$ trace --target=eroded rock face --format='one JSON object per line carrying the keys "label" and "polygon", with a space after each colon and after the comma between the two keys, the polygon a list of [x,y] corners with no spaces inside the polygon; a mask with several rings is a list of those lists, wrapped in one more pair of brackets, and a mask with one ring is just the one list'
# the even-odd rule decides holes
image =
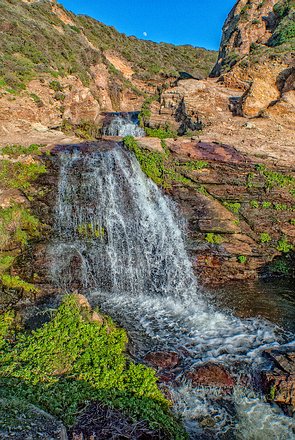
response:
{"label": "eroded rock face", "polygon": [[212,76],[219,76],[226,66],[232,67],[238,58],[249,53],[252,44],[266,44],[271,36],[271,29],[275,20],[273,10],[276,0],[255,0],[251,1],[245,0],[238,0],[228,16],[223,28],[223,33],[218,60],[212,72]]}
{"label": "eroded rock face", "polygon": [[263,384],[265,391],[268,396],[269,400],[281,405],[285,408],[287,412],[291,414],[295,412],[295,347],[278,347],[280,348],[271,349],[265,352],[265,355],[273,362],[273,369],[270,371],[263,371],[262,376]]}

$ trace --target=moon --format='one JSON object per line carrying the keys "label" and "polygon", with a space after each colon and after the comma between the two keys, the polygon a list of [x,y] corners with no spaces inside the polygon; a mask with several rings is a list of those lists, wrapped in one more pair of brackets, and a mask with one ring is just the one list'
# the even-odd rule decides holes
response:
{"label": "moon", "polygon": [[148,35],[148,34],[145,30],[143,33],[144,38],[145,37],[149,36]]}

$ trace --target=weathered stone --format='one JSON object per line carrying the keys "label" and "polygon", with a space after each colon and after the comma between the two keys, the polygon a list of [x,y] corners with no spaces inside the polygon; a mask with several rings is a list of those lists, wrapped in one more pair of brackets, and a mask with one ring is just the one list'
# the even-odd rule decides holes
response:
{"label": "weathered stone", "polygon": [[194,387],[195,386],[215,387],[222,388],[227,388],[231,389],[234,387],[235,383],[234,379],[230,375],[223,366],[215,364],[208,364],[201,366],[197,367],[192,371],[187,374],[187,378],[191,380]]}
{"label": "weathered stone", "polygon": [[268,350],[264,352],[267,358],[269,358],[273,363],[273,369],[270,371],[262,371],[262,381],[264,389],[269,399],[281,405],[289,407],[291,412],[295,413],[295,347],[281,347]]}
{"label": "weathered stone", "polygon": [[146,362],[147,362],[154,367],[156,367],[160,369],[172,369],[177,366],[180,362],[180,359],[177,353],[173,352],[152,352],[148,354],[144,358]]}
{"label": "weathered stone", "polygon": [[0,399],[0,438],[3,440],[9,439],[20,440],[68,440],[67,431],[63,424],[51,415],[33,405],[24,401],[13,399]]}

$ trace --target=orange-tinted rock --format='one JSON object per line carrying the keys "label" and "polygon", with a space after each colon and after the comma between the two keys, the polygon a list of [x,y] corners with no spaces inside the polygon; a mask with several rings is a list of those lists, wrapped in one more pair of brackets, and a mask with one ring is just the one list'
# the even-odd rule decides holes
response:
{"label": "orange-tinted rock", "polygon": [[226,370],[225,368],[219,365],[215,364],[205,364],[207,365],[197,367],[192,371],[187,374],[187,378],[191,380],[194,387],[195,386],[215,387],[222,388],[234,388],[235,382],[231,376]]}

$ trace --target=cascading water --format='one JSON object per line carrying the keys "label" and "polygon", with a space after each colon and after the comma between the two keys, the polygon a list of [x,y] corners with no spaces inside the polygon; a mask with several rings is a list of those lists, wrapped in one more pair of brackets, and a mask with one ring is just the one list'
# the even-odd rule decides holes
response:
{"label": "cascading water", "polygon": [[[136,355],[140,361],[149,350],[172,350],[184,354],[183,371],[211,361],[225,365],[237,379],[262,362],[261,353],[265,348],[277,344],[279,340],[275,327],[268,323],[254,319],[242,320],[216,310],[207,304],[206,297],[197,286],[189,258],[186,253],[182,222],[173,203],[143,174],[136,160],[118,144],[113,149],[105,148],[87,154],[77,151],[59,153],[60,176],[56,214],[56,237],[51,249],[53,279],[61,289],[70,291],[74,289],[81,289],[94,304],[98,304],[104,312],[109,314],[128,330]],[[171,394],[175,403],[175,410],[183,414],[192,439],[223,438],[232,439],[285,440],[295,438],[291,419],[266,403],[252,391],[246,391],[242,385],[237,385],[233,395],[221,395],[213,390],[192,387],[180,370],[177,385],[171,385]],[[210,436],[205,437],[203,421],[211,419]]]}
{"label": "cascading water", "polygon": [[139,126],[138,112],[131,112],[127,113],[110,113],[106,119],[102,131],[104,136],[115,136],[124,137],[129,135],[136,137],[144,137],[145,133],[144,129]]}

